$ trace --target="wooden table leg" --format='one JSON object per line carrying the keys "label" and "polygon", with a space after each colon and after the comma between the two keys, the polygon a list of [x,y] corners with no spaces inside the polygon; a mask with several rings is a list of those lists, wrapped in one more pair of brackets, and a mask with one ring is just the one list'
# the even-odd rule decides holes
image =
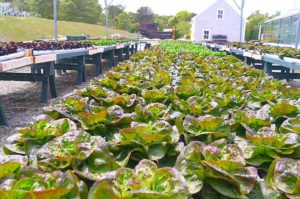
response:
{"label": "wooden table leg", "polygon": [[135,45],[131,45],[130,48],[130,55],[132,56],[134,53]]}
{"label": "wooden table leg", "polygon": [[0,126],[4,125],[2,126],[7,125],[7,121],[5,115],[4,114],[3,105],[1,97],[0,98]]}
{"label": "wooden table leg", "polygon": [[[47,64],[41,64],[40,68],[41,66],[43,69],[43,75],[42,84],[41,99],[42,103],[47,103],[49,98],[48,96],[48,92],[50,87],[50,77],[51,71],[50,73],[51,68],[51,64],[49,63],[45,63]],[[41,70],[41,68],[38,69]],[[52,70],[54,70],[53,68]]]}
{"label": "wooden table leg", "polygon": [[128,45],[127,47],[126,45],[125,51],[126,55],[126,59],[127,61],[130,57],[129,50],[130,50]]}
{"label": "wooden table leg", "polygon": [[110,55],[110,66],[111,68],[115,66],[115,59],[114,56],[115,58],[115,54],[114,50],[111,50]]}
{"label": "wooden table leg", "polygon": [[123,49],[117,49],[118,63],[123,61]]}
{"label": "wooden table leg", "polygon": [[47,103],[48,101],[48,94],[49,82],[49,78],[45,78],[44,80],[43,78],[42,84],[42,88],[41,99],[42,103]]}
{"label": "wooden table leg", "polygon": [[84,63],[85,57],[83,56],[79,56],[77,62],[77,79],[76,83],[79,84],[83,84],[81,83],[86,81],[85,66],[85,61]]}
{"label": "wooden table leg", "polygon": [[50,62],[52,63],[49,63],[49,69],[50,67],[49,74],[49,80],[50,88],[51,96],[52,98],[56,98],[57,96],[57,94],[55,82],[55,66],[54,62]]}
{"label": "wooden table leg", "polygon": [[244,63],[248,65],[251,65],[251,59],[248,57],[244,57]]}
{"label": "wooden table leg", "polygon": [[102,74],[101,63],[101,55],[100,53],[98,54],[93,55],[93,63],[94,63],[96,68],[95,71],[95,76],[100,76],[98,75]]}
{"label": "wooden table leg", "polygon": [[263,68],[265,73],[270,74],[272,73],[272,63],[264,62],[263,64]]}

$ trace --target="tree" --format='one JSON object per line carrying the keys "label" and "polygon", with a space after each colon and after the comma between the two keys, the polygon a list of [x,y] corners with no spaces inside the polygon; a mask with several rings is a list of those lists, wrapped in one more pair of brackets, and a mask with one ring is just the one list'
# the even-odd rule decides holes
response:
{"label": "tree", "polygon": [[181,21],[177,24],[176,25],[176,38],[181,38],[185,35],[189,35],[190,33],[191,26],[189,21]]}
{"label": "tree", "polygon": [[117,28],[120,29],[121,29],[125,30],[130,31],[129,23],[130,23],[129,19],[129,15],[128,14],[124,12],[124,13],[119,14],[116,19]]}
{"label": "tree", "polygon": [[170,26],[169,23],[169,19],[173,16],[160,16],[155,14],[154,17],[154,22],[158,25],[161,30],[169,28],[173,28],[175,26]]}
{"label": "tree", "polygon": [[135,19],[135,14],[133,13],[128,13],[124,12],[120,14],[119,14],[117,18],[117,28],[120,29],[126,30],[130,32],[136,32],[138,29],[139,25]]}
{"label": "tree", "polygon": [[263,14],[258,11],[255,11],[247,18],[248,20],[246,27],[246,40],[248,41],[253,40],[257,40],[259,35],[258,36],[259,32],[260,24],[261,23],[269,19],[268,14]]}
{"label": "tree", "polygon": [[196,15],[193,13],[191,13],[187,11],[181,11],[177,13],[175,17],[176,17],[177,21],[191,21],[191,19]]}
{"label": "tree", "polygon": [[119,15],[124,13],[125,15],[124,10],[126,8],[122,5],[111,5],[108,7],[109,19],[109,25],[112,27],[117,27],[118,25],[118,17]]}
{"label": "tree", "polygon": [[189,35],[190,33],[191,24],[190,26],[191,19],[196,15],[193,13],[191,13],[187,11],[181,11],[177,13],[175,17],[169,19],[169,24],[176,28],[176,38],[180,38],[184,36],[185,35]]}
{"label": "tree", "polygon": [[151,21],[153,21],[154,17],[154,14],[151,8],[149,7],[142,7],[137,10],[136,19],[138,22]]}
{"label": "tree", "polygon": [[13,0],[12,3],[14,7],[15,7],[20,11],[30,11],[30,9],[29,0]]}
{"label": "tree", "polygon": [[59,7],[59,16],[60,20],[72,21],[89,23],[94,24],[98,23],[100,20],[100,16],[102,12],[102,8],[100,4],[99,4],[97,0],[61,0]]}
{"label": "tree", "polygon": [[53,18],[53,9],[52,0],[28,0],[28,5],[30,9],[31,12],[36,15],[40,15],[42,18],[46,18],[50,19]]}

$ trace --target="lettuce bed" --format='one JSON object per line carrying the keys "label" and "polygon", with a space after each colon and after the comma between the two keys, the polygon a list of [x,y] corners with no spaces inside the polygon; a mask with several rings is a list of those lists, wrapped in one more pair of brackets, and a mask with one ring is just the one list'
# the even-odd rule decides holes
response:
{"label": "lettuce bed", "polygon": [[296,48],[287,47],[283,47],[264,45],[263,43],[257,42],[241,43],[235,42],[237,43],[230,43],[229,46],[231,47],[242,48],[242,49],[254,51],[255,53],[262,54],[273,54],[277,55],[282,59],[285,57],[287,57],[299,59],[300,57],[300,50],[294,49]]}
{"label": "lettuce bed", "polygon": [[205,49],[195,52],[187,52],[180,50],[192,44],[166,42],[162,47],[155,47],[150,50],[133,55],[130,61],[122,63],[104,75],[102,80],[94,82],[85,89],[77,92],[46,110],[45,114],[25,128],[18,129],[16,134],[7,139],[0,156],[0,198],[73,198],[108,199],[112,198],[141,199],[183,199],[187,198],[204,199],[221,199],[234,198],[241,199],[289,198],[294,199],[300,197],[299,183],[300,179],[300,150],[299,89],[289,87],[284,83],[266,76],[260,71],[245,65],[232,56],[218,56]]}

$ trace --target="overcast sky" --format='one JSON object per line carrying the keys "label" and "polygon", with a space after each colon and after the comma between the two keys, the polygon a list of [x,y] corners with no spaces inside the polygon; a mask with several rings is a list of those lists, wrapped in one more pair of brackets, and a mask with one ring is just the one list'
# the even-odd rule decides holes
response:
{"label": "overcast sky", "polygon": [[[146,6],[151,7],[154,13],[162,15],[175,15],[179,11],[183,10],[187,10],[191,12],[198,13],[205,7],[211,4],[214,0],[114,0],[112,4],[121,4],[125,6],[127,11],[136,12],[137,9],[142,6]],[[253,11],[260,10],[263,12],[267,12],[273,15],[276,11],[280,11],[283,13],[287,12],[294,7],[295,0],[251,0],[246,0],[246,6],[245,8],[247,16],[251,14]],[[99,0],[103,5],[104,0]],[[300,5],[300,0],[296,0],[298,1]],[[241,0],[237,0],[238,2]]]}

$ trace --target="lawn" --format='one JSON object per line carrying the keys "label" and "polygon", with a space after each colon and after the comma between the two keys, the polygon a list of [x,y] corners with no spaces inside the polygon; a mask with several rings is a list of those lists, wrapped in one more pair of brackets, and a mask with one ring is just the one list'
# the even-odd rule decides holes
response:
{"label": "lawn", "polygon": [[[53,39],[53,20],[44,19],[40,18],[29,18],[7,17],[0,17],[0,41],[23,41],[41,39],[43,34],[48,39]],[[105,26],[75,22],[59,21],[58,24],[58,33],[60,38],[67,35],[77,35],[88,34],[92,37],[101,37],[106,35]],[[116,34],[129,35],[130,33],[126,31],[114,29],[110,29],[110,34]]]}

